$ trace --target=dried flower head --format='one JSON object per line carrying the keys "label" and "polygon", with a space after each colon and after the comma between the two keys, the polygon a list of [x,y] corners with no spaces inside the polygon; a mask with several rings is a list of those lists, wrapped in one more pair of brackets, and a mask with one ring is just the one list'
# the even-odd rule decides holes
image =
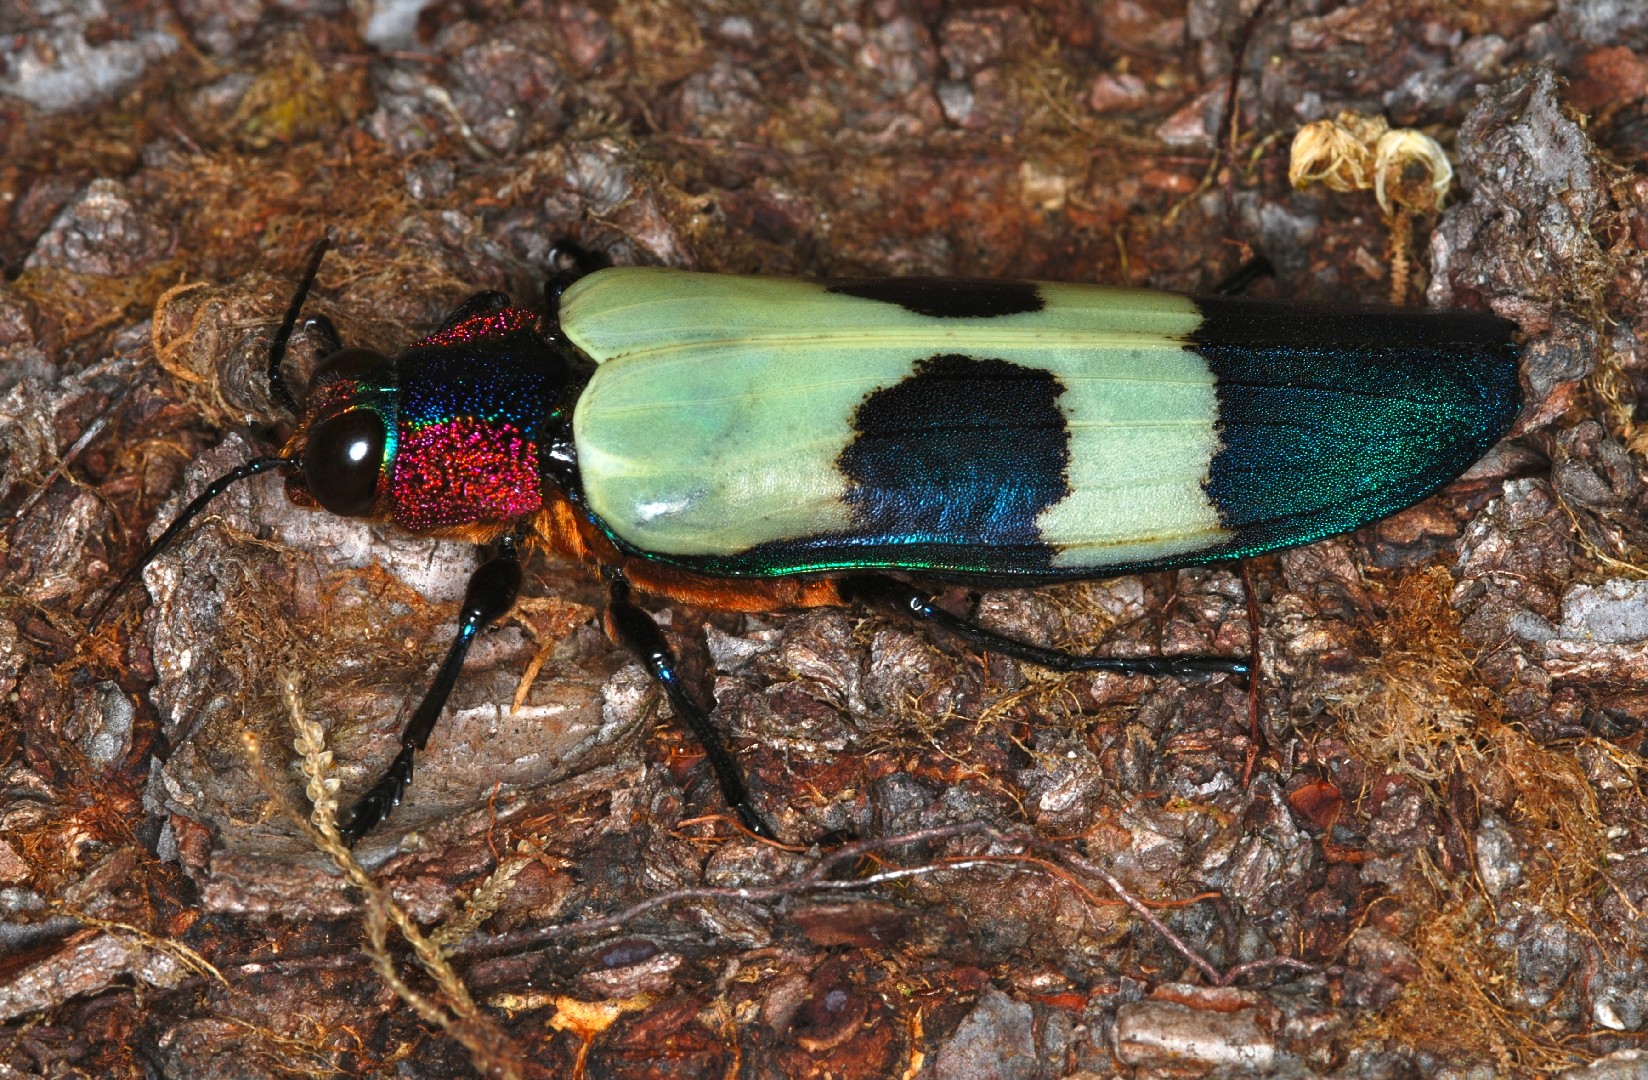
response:
{"label": "dried flower head", "polygon": [[1320,120],[1307,125],[1297,133],[1291,146],[1289,180],[1299,190],[1318,182],[1337,192],[1373,189],[1383,212],[1389,217],[1399,209],[1426,214],[1440,209],[1453,181],[1453,168],[1441,146],[1432,137],[1413,129],[1390,129],[1383,117],[1368,117],[1346,112],[1331,120]]}
{"label": "dried flower head", "polygon": [[1375,149],[1373,169],[1375,194],[1383,211],[1388,215],[1393,213],[1393,205],[1420,213],[1434,212],[1441,209],[1454,177],[1453,169],[1442,147],[1430,136],[1413,129],[1387,131],[1378,141]]}
{"label": "dried flower head", "polygon": [[1303,189],[1314,182],[1322,183],[1331,190],[1342,192],[1364,190],[1372,185],[1374,162],[1373,146],[1389,128],[1383,117],[1366,117],[1344,111],[1335,119],[1317,121],[1307,125],[1296,134],[1290,152],[1289,180],[1296,189]]}

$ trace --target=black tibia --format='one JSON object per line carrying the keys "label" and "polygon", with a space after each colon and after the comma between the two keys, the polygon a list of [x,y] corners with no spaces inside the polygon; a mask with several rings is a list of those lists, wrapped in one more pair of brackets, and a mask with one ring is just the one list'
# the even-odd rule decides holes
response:
{"label": "black tibia", "polygon": [[1208,656],[1193,656],[1121,658],[1087,656],[1036,646],[1006,637],[944,610],[916,588],[894,578],[866,575],[846,578],[839,584],[842,599],[878,604],[938,626],[979,647],[1057,671],[1109,671],[1125,674],[1186,678],[1217,674],[1248,675],[1250,663],[1245,659]]}
{"label": "black tibia", "polygon": [[1260,278],[1274,275],[1275,271],[1273,264],[1263,254],[1256,254],[1211,290],[1215,295],[1226,296],[1239,295]]}
{"label": "black tibia", "polygon": [[[318,241],[312,250],[309,263],[271,344],[268,371],[271,393],[276,402],[295,415],[301,411],[281,371],[281,367],[289,340],[294,330],[308,293],[313,286],[322,260],[330,246],[331,238],[329,234]],[[331,339],[337,340],[336,330],[331,329]]]}
{"label": "black tibia", "polygon": [[470,579],[459,617],[457,632],[441,668],[402,733],[400,751],[385,774],[339,821],[340,834],[351,844],[377,825],[398,805],[412,777],[415,752],[423,750],[460,674],[466,654],[480,630],[506,615],[515,602],[522,580],[522,567],[515,537],[504,537],[496,555],[477,569]]}
{"label": "black tibia", "polygon": [[777,836],[751,804],[742,776],[707,713],[689,695],[678,670],[675,656],[662,632],[650,615],[631,601],[629,584],[620,571],[609,571],[609,602],[606,614],[607,627],[614,640],[637,655],[653,678],[662,686],[677,716],[685,721],[703,749],[720,786],[724,800],[751,832],[761,837],[773,839]]}

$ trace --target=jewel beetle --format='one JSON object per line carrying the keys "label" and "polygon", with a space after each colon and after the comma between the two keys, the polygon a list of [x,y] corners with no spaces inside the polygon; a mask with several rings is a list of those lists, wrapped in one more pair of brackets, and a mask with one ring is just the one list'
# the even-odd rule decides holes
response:
{"label": "jewel beetle", "polygon": [[923,580],[1021,587],[1235,559],[1345,532],[1411,505],[1462,473],[1508,430],[1521,407],[1513,323],[1486,313],[1343,308],[1046,282],[913,278],[816,282],[607,265],[567,244],[573,267],[551,278],[544,314],[513,306],[503,293],[481,292],[460,305],[436,331],[393,356],[343,345],[329,321],[310,320],[325,349],[301,405],[285,386],[281,362],[328,242],[319,243],[270,349],[270,389],[299,419],[279,454],[255,459],[212,482],[170,525],[97,608],[94,624],[118,593],[225,488],[247,477],[278,469],[294,503],[487,546],[489,556],[470,579],[449,653],[407,724],[395,760],[341,821],[355,841],[397,806],[476,635],[514,605],[526,551],[536,546],[592,568],[607,583],[606,631],[638,656],[702,745],[728,804],[756,834],[772,836],[699,698],[681,676],[671,645],[635,593],[726,611],[756,612],[869,602],[939,625],[974,645],[1052,668],[1177,676],[1247,672],[1243,659],[1203,656],[1116,658],[1075,655],[1010,639],[942,609],[918,585]]}

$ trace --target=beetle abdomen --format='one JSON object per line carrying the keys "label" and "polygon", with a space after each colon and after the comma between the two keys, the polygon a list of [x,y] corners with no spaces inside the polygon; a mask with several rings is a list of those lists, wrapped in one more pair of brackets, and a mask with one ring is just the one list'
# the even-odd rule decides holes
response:
{"label": "beetle abdomen", "polygon": [[575,407],[574,431],[585,500],[617,541],[635,552],[718,574],[769,575],[870,567],[1040,577],[1082,576],[1201,561],[1281,547],[1344,530],[1408,505],[1461,472],[1507,428],[1518,400],[1508,324],[1488,316],[1397,313],[1353,316],[1090,286],[898,279],[833,285],[631,268],[598,272],[565,293],[561,328],[600,365]]}

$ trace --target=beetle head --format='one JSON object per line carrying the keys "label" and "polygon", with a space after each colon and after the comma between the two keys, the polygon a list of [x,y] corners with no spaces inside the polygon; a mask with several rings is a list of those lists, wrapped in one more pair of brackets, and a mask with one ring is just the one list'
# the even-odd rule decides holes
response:
{"label": "beetle head", "polygon": [[344,348],[323,359],[311,378],[301,424],[281,454],[296,466],[286,479],[287,496],[296,504],[309,507],[318,506],[343,517],[374,517],[384,497],[388,463],[394,452],[395,367],[389,356],[363,348]]}

